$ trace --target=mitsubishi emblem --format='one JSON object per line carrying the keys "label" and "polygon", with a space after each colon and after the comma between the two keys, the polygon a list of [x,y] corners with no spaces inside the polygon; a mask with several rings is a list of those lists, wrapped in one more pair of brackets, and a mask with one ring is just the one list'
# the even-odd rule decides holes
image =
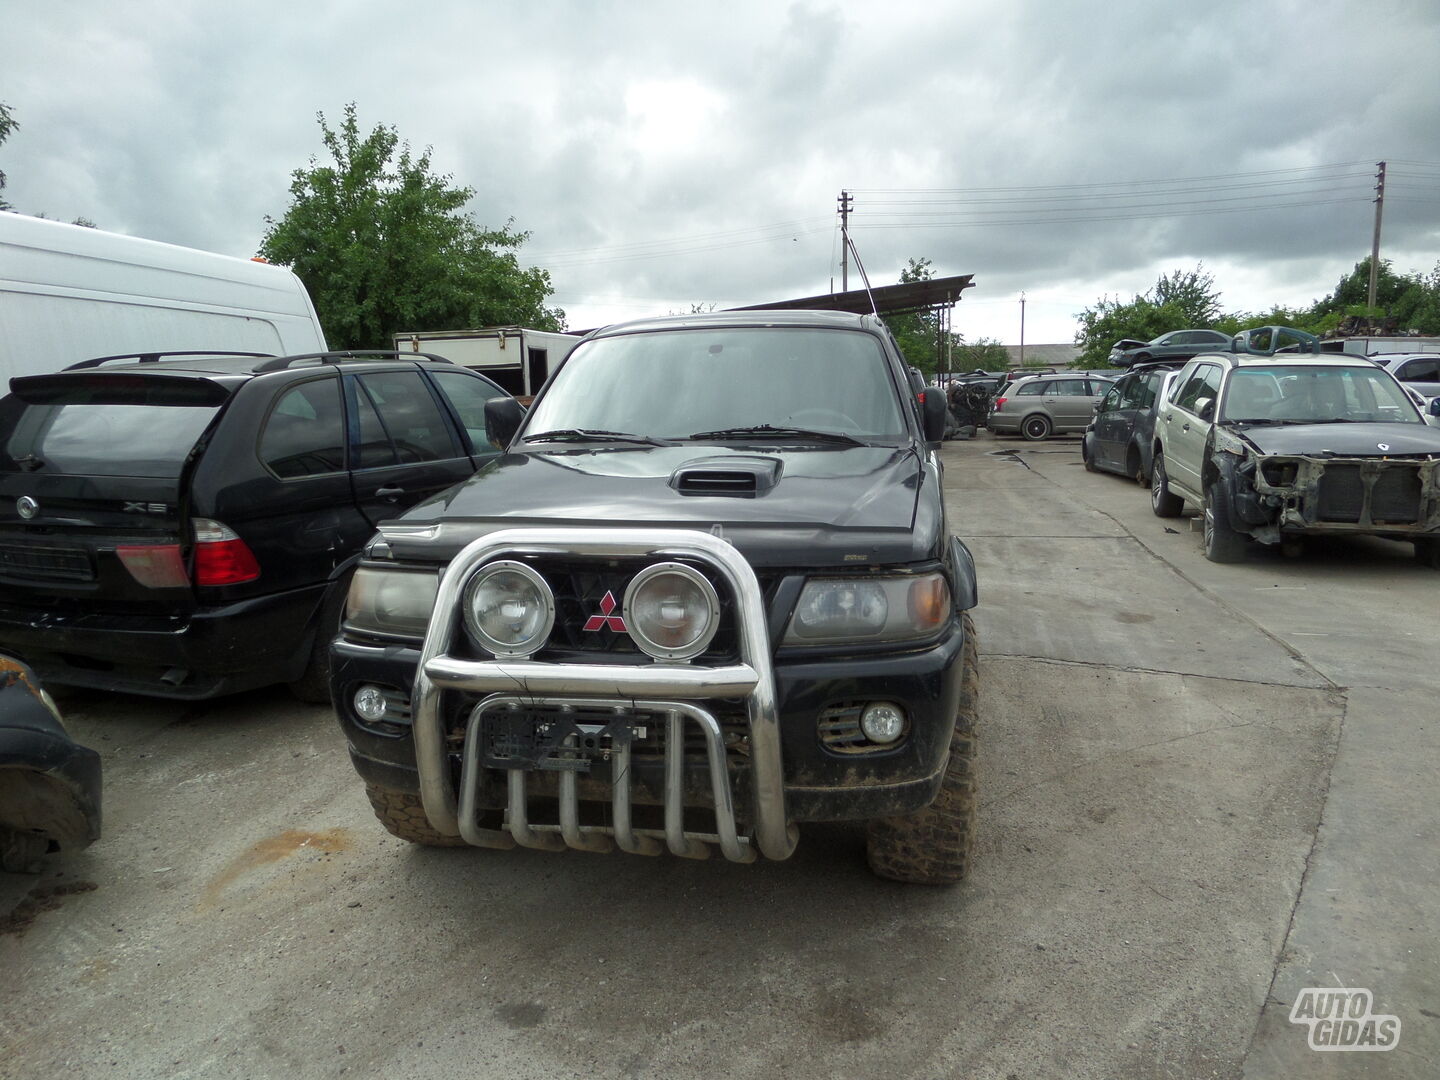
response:
{"label": "mitsubishi emblem", "polygon": [[626,632],[626,626],[622,617],[614,614],[617,604],[612,591],[607,591],[600,602],[600,613],[589,617],[583,627],[584,631],[597,631],[606,627],[613,631],[620,632]]}
{"label": "mitsubishi emblem", "polygon": [[34,518],[39,510],[39,504],[33,497],[26,495],[17,499],[16,504],[16,509],[18,514],[22,519],[29,520]]}

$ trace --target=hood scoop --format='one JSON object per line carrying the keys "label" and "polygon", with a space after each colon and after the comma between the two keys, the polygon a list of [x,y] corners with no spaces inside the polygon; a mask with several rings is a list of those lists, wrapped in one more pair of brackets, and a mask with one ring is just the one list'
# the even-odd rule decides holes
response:
{"label": "hood scoop", "polygon": [[754,498],[766,494],[777,485],[783,467],[780,460],[766,457],[747,457],[735,455],[712,459],[705,459],[684,463],[673,472],[668,483],[679,495],[742,498]]}

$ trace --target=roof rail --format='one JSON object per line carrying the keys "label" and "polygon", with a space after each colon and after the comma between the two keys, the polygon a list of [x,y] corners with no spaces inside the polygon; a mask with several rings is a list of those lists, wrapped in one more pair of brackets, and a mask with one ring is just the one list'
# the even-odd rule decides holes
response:
{"label": "roof rail", "polygon": [[274,353],[245,352],[218,350],[187,350],[183,351],[156,351],[126,354],[119,354],[88,359],[68,366],[63,369],[67,371],[99,367],[108,362],[124,360],[136,361],[142,363],[156,363],[162,358],[188,356],[273,357]]}
{"label": "roof rail", "polygon": [[256,366],[255,373],[262,373],[283,370],[303,362],[322,364],[342,360],[372,360],[377,361],[414,360],[419,359],[438,363],[453,364],[451,360],[433,353],[386,350],[345,350],[291,355],[274,358]]}

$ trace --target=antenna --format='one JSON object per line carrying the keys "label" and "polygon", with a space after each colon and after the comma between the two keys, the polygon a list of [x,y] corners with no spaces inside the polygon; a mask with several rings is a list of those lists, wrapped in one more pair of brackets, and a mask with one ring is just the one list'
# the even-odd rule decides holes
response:
{"label": "antenna", "polygon": [[874,299],[869,280],[853,240],[847,236],[846,243],[854,257],[855,262],[865,286],[865,290],[870,301],[873,315],[879,316],[878,307]]}

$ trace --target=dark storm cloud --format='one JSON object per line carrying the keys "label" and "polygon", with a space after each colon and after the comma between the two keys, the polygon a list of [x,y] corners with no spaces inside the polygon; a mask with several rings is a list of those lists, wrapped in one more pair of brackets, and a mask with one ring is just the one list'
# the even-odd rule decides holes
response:
{"label": "dark storm cloud", "polygon": [[[22,3],[6,15],[11,45],[0,92],[23,126],[0,151],[17,208],[236,255],[254,252],[267,216],[285,212],[291,172],[322,152],[316,111],[337,123],[346,102],[356,101],[362,128],[391,123],[417,149],[433,147],[434,168],[475,189],[475,218],[531,232],[525,255],[547,268],[574,325],[713,302],[723,306],[824,291],[838,275],[834,201],[842,188],[855,190],[854,236],[873,281],[892,282],[910,257],[929,257],[938,273],[974,273],[978,282],[955,316],[969,334],[1006,334],[1020,290],[1032,296],[1031,316],[1053,318],[1051,338],[1069,336],[1069,316],[1101,295],[1148,289],[1158,272],[1205,261],[1234,308],[1311,300],[1369,251],[1373,162],[1439,163],[1440,9],[1425,0],[1371,4],[1261,0],[1184,7],[1131,0],[1100,4],[760,3],[387,4]],[[1115,184],[1266,173],[1297,178],[1299,169],[1349,161],[1333,204],[1218,214],[1191,196],[1149,194],[1179,216],[1152,216]],[[1431,268],[1440,248],[1440,169],[1396,165],[1386,209],[1386,252],[1402,270]],[[970,190],[970,202],[901,207],[896,190]],[[1113,196],[1041,207],[1035,188]]]}

